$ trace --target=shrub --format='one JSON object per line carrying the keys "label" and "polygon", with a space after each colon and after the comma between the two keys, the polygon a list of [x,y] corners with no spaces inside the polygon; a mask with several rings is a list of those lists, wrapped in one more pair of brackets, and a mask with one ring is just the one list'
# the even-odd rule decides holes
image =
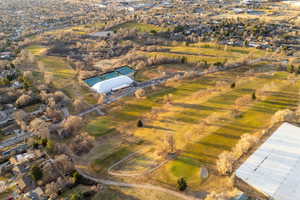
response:
{"label": "shrub", "polygon": [[235,104],[236,108],[242,107],[245,106],[251,102],[251,96],[249,95],[245,95],[243,96],[242,96],[238,98],[235,100]]}
{"label": "shrub", "polygon": [[187,184],[185,179],[184,178],[180,178],[177,182],[177,186],[178,190],[183,191],[187,188]]}
{"label": "shrub", "polygon": [[289,121],[293,121],[293,120],[295,116],[294,112],[288,109],[284,110],[277,111],[274,115],[273,114],[272,120],[271,120],[273,124],[279,122]]}
{"label": "shrub", "polygon": [[70,199],[73,200],[79,200],[83,198],[83,196],[81,192],[77,192],[73,194],[72,194]]}
{"label": "shrub", "polygon": [[55,145],[53,141],[52,140],[48,140],[47,143],[46,148],[49,153],[53,153],[55,150]]}
{"label": "shrub", "polygon": [[41,169],[38,165],[33,165],[30,172],[31,175],[35,181],[39,180],[43,177],[43,173]]}
{"label": "shrub", "polygon": [[157,32],[156,30],[151,30],[150,33],[154,35],[158,33]]}
{"label": "shrub", "polygon": [[136,98],[143,98],[145,95],[145,90],[141,88],[140,88],[136,90],[135,94]]}
{"label": "shrub", "polygon": [[81,128],[82,122],[82,118],[78,116],[72,115],[70,116],[64,121],[63,126],[65,130],[69,132],[73,132],[77,131]]}
{"label": "shrub", "polygon": [[31,102],[32,99],[31,96],[24,94],[18,98],[16,102],[16,105],[19,107],[27,105]]}
{"label": "shrub", "polygon": [[236,83],[234,82],[233,82],[230,87],[232,88],[232,89],[236,87]]}
{"label": "shrub", "polygon": [[243,155],[243,154],[248,152],[248,151],[253,145],[257,143],[258,140],[256,136],[247,134],[245,134],[241,136],[241,138],[235,147],[233,151],[236,157],[237,158],[238,158]]}
{"label": "shrub", "polygon": [[81,180],[81,176],[77,171],[73,173],[73,176],[72,174],[74,184],[79,184]]}
{"label": "shrub", "polygon": [[221,154],[220,154],[216,163],[218,172],[223,175],[226,175],[231,173],[233,169],[233,164],[235,160],[234,157],[233,153],[226,151]]}
{"label": "shrub", "polygon": [[293,73],[295,70],[295,69],[294,65],[290,64],[289,64],[287,68],[287,70],[289,73]]}
{"label": "shrub", "polygon": [[137,123],[137,127],[143,127],[144,125],[142,121],[143,120],[139,120]]}
{"label": "shrub", "polygon": [[252,94],[252,100],[256,100],[256,93],[254,91]]}

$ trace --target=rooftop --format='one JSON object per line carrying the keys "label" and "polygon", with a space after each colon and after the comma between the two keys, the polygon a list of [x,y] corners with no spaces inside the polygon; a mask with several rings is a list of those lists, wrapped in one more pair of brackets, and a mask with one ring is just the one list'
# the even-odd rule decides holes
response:
{"label": "rooftop", "polygon": [[109,79],[99,82],[96,84],[92,86],[92,90],[93,89],[98,93],[106,93],[123,88],[130,86],[134,81],[130,78],[127,76],[121,75],[114,78]]}
{"label": "rooftop", "polygon": [[280,200],[291,200],[300,199],[300,128],[288,123],[284,123],[276,130],[270,138],[245,161],[236,172],[236,176],[238,177],[254,188],[273,199]]}
{"label": "rooftop", "polygon": [[115,71],[109,72],[108,72],[104,74],[97,76],[84,80],[90,87],[91,85],[91,87],[100,82],[110,79],[123,75],[129,75],[135,72],[135,70],[134,70],[128,66],[124,66],[119,68],[118,67]]}
{"label": "rooftop", "polygon": [[124,66],[122,67],[121,67],[115,70],[117,72],[123,75],[127,75],[131,74],[135,72],[135,70],[134,70],[128,66]]}

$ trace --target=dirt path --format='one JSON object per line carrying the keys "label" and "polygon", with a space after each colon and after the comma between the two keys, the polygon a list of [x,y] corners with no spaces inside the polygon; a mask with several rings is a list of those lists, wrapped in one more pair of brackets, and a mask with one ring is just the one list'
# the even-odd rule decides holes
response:
{"label": "dirt path", "polygon": [[156,170],[165,164],[170,160],[168,159],[161,162],[155,166],[151,168],[141,172],[137,173],[132,173],[120,172],[116,172],[112,169],[120,164],[127,161],[131,159],[138,154],[142,152],[138,151],[133,153],[118,161],[112,165],[108,168],[107,173],[113,176],[119,176],[130,177],[141,176],[152,173],[152,172]]}

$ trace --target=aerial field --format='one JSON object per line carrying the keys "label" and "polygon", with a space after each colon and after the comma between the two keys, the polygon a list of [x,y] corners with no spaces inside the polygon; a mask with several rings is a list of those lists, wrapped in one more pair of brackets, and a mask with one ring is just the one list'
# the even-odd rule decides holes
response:
{"label": "aerial field", "polygon": [[188,63],[192,63],[203,62],[212,63],[230,61],[234,61],[239,60],[242,58],[250,55],[256,57],[260,57],[264,56],[267,52],[265,51],[253,48],[233,47],[221,45],[210,43],[200,43],[198,44],[194,44],[190,46],[185,46],[181,44],[176,45],[172,46],[160,46],[160,48],[165,49],[169,49],[169,52],[142,52],[145,54],[151,56],[159,56],[159,55],[168,57],[179,58],[185,57]]}
{"label": "aerial field", "polygon": [[[178,178],[185,177],[190,187],[198,189],[203,181],[200,177],[201,166],[214,170],[216,160],[219,154],[226,150],[230,150],[238,141],[241,135],[248,133],[253,134],[267,126],[273,114],[278,110],[297,107],[300,83],[293,84],[287,78],[289,74],[284,72],[280,72],[264,74],[254,74],[250,76],[246,76],[240,71],[224,72],[178,83],[149,94],[146,99],[136,99],[132,97],[123,100],[120,105],[113,106],[109,112],[110,114],[103,119],[99,117],[89,125],[93,135],[106,130],[112,130],[106,134],[115,134],[119,131],[129,133],[140,141],[132,150],[130,146],[118,148],[101,158],[101,156],[91,161],[93,166],[103,170],[109,167],[107,163],[112,164],[138,150],[152,148],[152,152],[147,152],[142,160],[140,155],[136,161],[125,162],[122,169],[132,168],[139,169],[139,165],[145,165],[145,161],[150,160],[157,156],[157,149],[164,147],[164,139],[169,135],[173,135],[179,152],[177,157],[155,171],[151,176],[152,181],[162,184],[175,186]],[[236,109],[235,101],[242,96],[250,95],[260,88],[272,83],[277,89],[270,91],[264,99],[253,100],[240,109],[241,114],[237,116],[232,115],[233,110]],[[226,87],[220,91],[216,84],[220,81],[235,81],[238,85],[234,88]],[[146,125],[142,128],[136,128],[137,119],[143,119]],[[163,98],[168,94],[172,94],[171,104],[166,105]],[[208,94],[203,91],[211,89]],[[154,118],[152,110],[156,110]],[[133,167],[134,162],[137,166]]]}

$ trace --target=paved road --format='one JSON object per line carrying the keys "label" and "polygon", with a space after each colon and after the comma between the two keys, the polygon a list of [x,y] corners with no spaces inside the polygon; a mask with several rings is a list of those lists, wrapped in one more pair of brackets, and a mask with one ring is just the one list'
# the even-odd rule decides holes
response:
{"label": "paved road", "polygon": [[30,137],[31,137],[32,134],[27,132],[21,135],[15,136],[17,137],[10,138],[0,143],[0,149],[6,148],[6,147],[14,145],[19,143]]}
{"label": "paved road", "polygon": [[98,112],[99,115],[105,115],[105,113],[101,111],[100,105],[97,104],[80,113],[77,115],[81,117],[89,113],[94,111]]}

